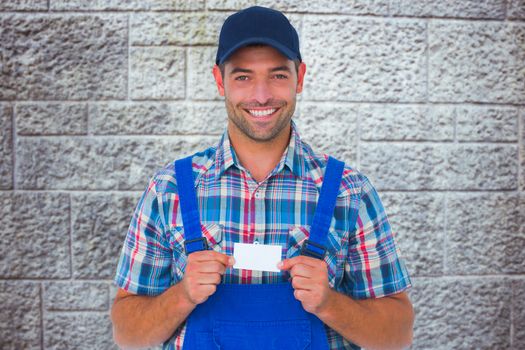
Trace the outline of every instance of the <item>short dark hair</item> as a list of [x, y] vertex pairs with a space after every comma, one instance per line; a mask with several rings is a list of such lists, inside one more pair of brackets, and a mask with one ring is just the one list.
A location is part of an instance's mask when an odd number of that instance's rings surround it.
[[[225, 68], [225, 65], [227, 61], [224, 62], [218, 65], [221, 73], [221, 75], [224, 79]], [[298, 75], [299, 68], [301, 61], [298, 59], [294, 59], [296, 60], [293, 60], [296, 72]], [[250, 44], [245, 47], [262, 47], [267, 46], [269, 45], [259, 44]]]

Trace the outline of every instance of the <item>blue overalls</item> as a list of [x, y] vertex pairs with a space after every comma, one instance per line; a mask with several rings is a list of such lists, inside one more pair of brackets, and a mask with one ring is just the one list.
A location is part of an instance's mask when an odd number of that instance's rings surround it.
[[[216, 292], [203, 303], [198, 305], [188, 317], [183, 350], [212, 350], [220, 349], [227, 350], [248, 349], [255, 350], [262, 349], [266, 350], [281, 349], [292, 350], [305, 349], [320, 350], [329, 349], [324, 325], [316, 316], [304, 310], [300, 302], [293, 295], [294, 290], [290, 282], [273, 284], [218, 284]], [[309, 239], [302, 245], [301, 254], [316, 258], [323, 259], [326, 252], [327, 236], [334, 210], [343, 170], [344, 163], [330, 157], [327, 166], [319, 198], [310, 231]], [[176, 176], [185, 235], [185, 248], [187, 254], [207, 249], [206, 239], [202, 236], [199, 212], [195, 190], [191, 156], [175, 162]]]

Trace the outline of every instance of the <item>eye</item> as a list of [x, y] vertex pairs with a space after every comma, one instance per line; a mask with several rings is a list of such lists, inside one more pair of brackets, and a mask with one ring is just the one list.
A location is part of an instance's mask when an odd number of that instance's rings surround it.
[[240, 75], [240, 76], [235, 77], [235, 80], [240, 81], [244, 81], [248, 80], [248, 76], [244, 75]]
[[283, 79], [288, 79], [288, 76], [284, 74], [277, 74], [276, 73], [275, 78], [280, 80]]

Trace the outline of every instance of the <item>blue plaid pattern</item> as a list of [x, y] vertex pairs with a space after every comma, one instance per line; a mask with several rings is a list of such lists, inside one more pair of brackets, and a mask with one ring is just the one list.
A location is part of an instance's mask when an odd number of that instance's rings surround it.
[[[309, 146], [301, 140], [294, 123], [289, 145], [280, 162], [264, 182], [257, 183], [239, 163], [225, 132], [218, 145], [193, 156], [193, 165], [202, 229], [211, 249], [232, 255], [234, 242], [276, 244], [283, 246], [283, 259], [299, 255], [303, 241], [307, 239], [323, 178], [328, 156], [315, 154]], [[343, 175], [328, 238], [326, 261], [331, 287], [356, 299], [377, 298], [401, 292], [411, 287], [409, 275], [400, 255], [383, 206], [376, 191], [368, 179], [350, 166], [346, 166]], [[118, 286], [132, 293], [152, 296], [160, 294], [183, 277], [187, 257], [184, 252], [184, 233], [173, 162], [154, 175], [138, 203], [125, 240], [114, 280]], [[228, 269], [221, 283], [274, 283], [288, 281], [287, 273], [264, 272]], [[327, 327], [327, 334], [331, 349], [354, 349], [358, 348]], [[182, 349], [185, 328], [184, 323], [164, 345], [170, 349]]]

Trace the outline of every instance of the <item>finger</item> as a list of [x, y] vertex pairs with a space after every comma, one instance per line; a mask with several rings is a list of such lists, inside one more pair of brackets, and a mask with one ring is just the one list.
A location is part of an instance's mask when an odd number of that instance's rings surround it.
[[297, 300], [302, 301], [305, 299], [307, 293], [308, 293], [307, 291], [298, 289], [299, 290], [294, 290], [294, 296]]
[[217, 261], [225, 266], [233, 266], [234, 262], [234, 258], [228, 255], [211, 250], [207, 250], [205, 251], [201, 251], [195, 252], [189, 255], [188, 259], [190, 259], [193, 261], [197, 261], [201, 262], [208, 261]]
[[299, 277], [293, 277], [291, 282], [292, 286], [295, 290], [311, 290], [313, 284], [311, 282], [308, 278], [306, 278], [298, 276]]
[[298, 264], [302, 264], [314, 267], [318, 264], [320, 260], [318, 259], [313, 258], [305, 256], [297, 256], [292, 258], [283, 260], [278, 266], [281, 270], [290, 270], [294, 266]]
[[293, 266], [290, 270], [290, 274], [292, 277], [301, 276], [303, 277], [310, 278], [315, 275], [316, 269], [310, 266], [302, 264], [298, 264]]
[[215, 293], [217, 287], [215, 286], [217, 285], [210, 284], [208, 285], [203, 285], [201, 289], [201, 293], [202, 291], [205, 295], [209, 296]]
[[216, 273], [200, 273], [197, 277], [195, 281], [197, 283], [202, 285], [206, 285], [210, 284], [211, 285], [215, 285], [220, 284], [221, 280], [221, 275]]
[[223, 264], [216, 261], [207, 261], [203, 262], [199, 262], [197, 268], [198, 272], [203, 273], [215, 273], [224, 274], [226, 270], [226, 266], [223, 265]]

